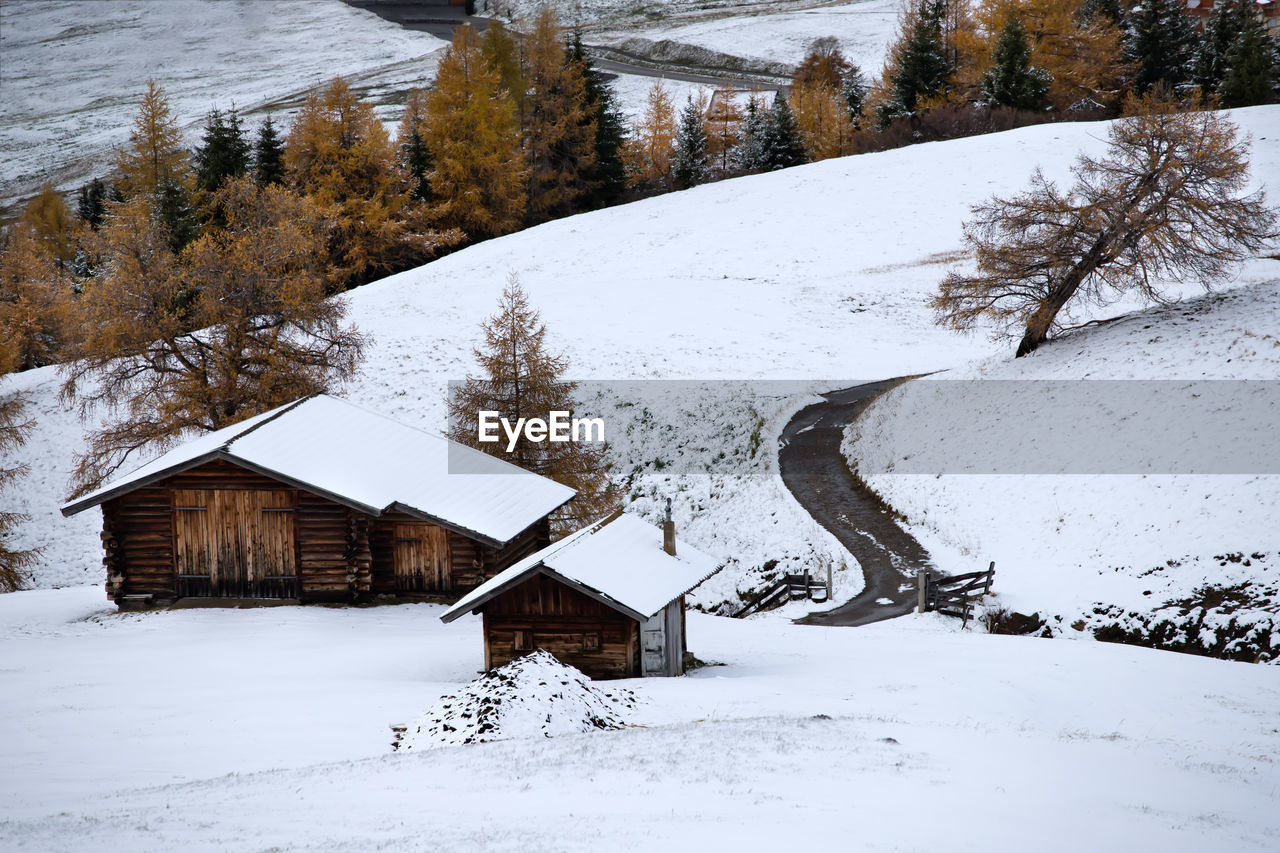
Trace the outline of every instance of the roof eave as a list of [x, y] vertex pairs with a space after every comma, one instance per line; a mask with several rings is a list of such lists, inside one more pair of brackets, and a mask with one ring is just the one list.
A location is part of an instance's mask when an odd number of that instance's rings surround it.
[[155, 483], [174, 475], [225, 457], [224, 451], [220, 448], [213, 451], [161, 470], [140, 480], [123, 483], [119, 486], [86, 499], [82, 499], [66, 503], [59, 509], [64, 517], [70, 517], [90, 508], [94, 507], [120, 496]]
[[[452, 609], [441, 616], [441, 620], [447, 624], [466, 614], [473, 614], [498, 596], [538, 574], [543, 574], [639, 622], [643, 622], [653, 614], [645, 615], [599, 591], [569, 578], [539, 562], [520, 573], [497, 585], [463, 609]], [[676, 595], [671, 600], [680, 596]]]

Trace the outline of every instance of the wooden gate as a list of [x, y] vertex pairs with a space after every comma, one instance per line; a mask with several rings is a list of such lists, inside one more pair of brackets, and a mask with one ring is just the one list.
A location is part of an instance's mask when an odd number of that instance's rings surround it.
[[205, 596], [271, 598], [297, 598], [298, 594], [294, 525], [294, 495], [286, 491], [229, 490], [174, 490], [174, 537], [179, 596]]
[[394, 523], [394, 567], [396, 592], [442, 592], [452, 589], [448, 530], [426, 522], [413, 521]]

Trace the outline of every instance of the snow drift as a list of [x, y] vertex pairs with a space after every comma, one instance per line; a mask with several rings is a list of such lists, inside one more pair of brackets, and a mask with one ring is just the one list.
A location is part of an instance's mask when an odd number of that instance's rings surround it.
[[625, 728], [637, 702], [634, 693], [624, 688], [601, 689], [577, 669], [564, 664], [542, 649], [486, 673], [454, 693], [443, 697], [408, 730], [399, 748], [404, 751], [427, 750], [435, 747], [519, 738], [548, 737]]

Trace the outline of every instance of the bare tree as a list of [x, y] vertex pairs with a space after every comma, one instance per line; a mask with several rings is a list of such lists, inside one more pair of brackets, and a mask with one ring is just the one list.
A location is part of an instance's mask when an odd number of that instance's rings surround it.
[[1026, 191], [1008, 198], [996, 197], [973, 208], [974, 219], [965, 226], [965, 238], [977, 261], [976, 275], [948, 274], [931, 302], [942, 324], [963, 331], [990, 320], [1006, 335], [1022, 330], [1017, 356], [1033, 351], [1059, 328], [1059, 313], [1074, 301], [1101, 305], [1123, 293], [1135, 292], [1150, 302], [1165, 303], [1169, 285], [1194, 282], [1209, 290], [1236, 264], [1250, 257], [1276, 236], [1276, 213], [1265, 205], [1262, 190], [1247, 195], [1248, 140], [1239, 138], [1236, 126], [1218, 112], [1181, 112], [1150, 100], [1144, 113], [1112, 124], [1107, 154], [1100, 158], [1081, 156], [1074, 167], [1075, 183], [1065, 194], [1036, 170]]

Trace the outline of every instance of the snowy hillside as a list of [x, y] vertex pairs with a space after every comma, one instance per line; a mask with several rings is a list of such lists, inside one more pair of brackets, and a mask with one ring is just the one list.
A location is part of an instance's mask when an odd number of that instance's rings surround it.
[[[942, 565], [958, 573], [996, 561], [1003, 601], [1020, 611], [1062, 614], [1070, 622], [1100, 602], [1127, 610], [1147, 610], [1167, 600], [1186, 598], [1207, 583], [1260, 583], [1256, 600], [1273, 599], [1266, 591], [1280, 582], [1280, 560], [1259, 558], [1280, 548], [1280, 476], [1261, 445], [1244, 444], [1253, 452], [1242, 463], [1258, 473], [1187, 474], [1178, 454], [1197, 450], [1160, 446], [1180, 439], [1182, 429], [1159, 430], [1160, 423], [1187, 427], [1223, 442], [1254, 418], [1264, 438], [1280, 420], [1280, 401], [1272, 386], [1259, 386], [1260, 400], [1224, 387], [1140, 384], [1113, 387], [1104, 380], [1280, 380], [1280, 260], [1251, 263], [1232, 289], [1170, 307], [1135, 312], [1117, 321], [1071, 333], [1021, 360], [1000, 355], [899, 389], [877, 402], [849, 432], [844, 449], [874, 487], [912, 523], [912, 528]], [[1121, 466], [1075, 475], [1017, 474], [1019, 460], [1010, 460], [1004, 474], [913, 474], [894, 469], [893, 460], [911, 454], [902, 435], [924, 440], [931, 428], [950, 445], [992, 447], [991, 471], [1017, 449], [990, 437], [1002, 422], [1034, 433], [1025, 404], [1011, 405], [1008, 395], [966, 381], [961, 395], [947, 393], [962, 380], [1042, 380], [1046, 389], [1035, 405], [1051, 408], [1057, 396], [1072, 394], [1072, 413], [1082, 432], [1104, 448], [1117, 441], [1122, 451], [1145, 441], [1156, 465], [1146, 475]], [[1191, 395], [1213, 396], [1225, 395], [1224, 424], [1207, 417]], [[1238, 553], [1255, 556], [1231, 567], [1220, 556]], [[1023, 459], [1023, 470], [1035, 470], [1041, 460]], [[1099, 384], [1092, 390], [1084, 383], [1061, 383], [1082, 378]]]
[[[508, 274], [516, 271], [550, 328], [553, 345], [567, 351], [575, 378], [595, 380], [618, 449], [618, 468], [639, 511], [654, 513], [662, 497], [673, 496], [680, 533], [704, 551], [734, 563], [703, 592], [709, 604], [731, 598], [735, 586], [775, 559], [789, 569], [815, 571], [852, 560], [796, 504], [776, 474], [776, 441], [784, 422], [815, 393], [884, 377], [937, 371], [1010, 350], [1007, 344], [953, 334], [936, 327], [925, 303], [960, 247], [960, 227], [971, 203], [1020, 187], [1037, 164], [1051, 177], [1064, 177], [1075, 152], [1103, 148], [1104, 124], [1057, 124], [837, 160], [721, 183], [569, 218], [484, 243], [350, 293], [351, 317], [373, 340], [362, 375], [343, 392], [355, 402], [394, 417], [443, 429], [447, 383], [475, 369], [471, 354], [479, 323], [493, 311]], [[64, 520], [58, 513], [73, 452], [82, 444], [83, 425], [57, 401], [57, 371], [44, 369], [6, 378], [5, 389], [29, 391], [39, 427], [22, 454], [33, 468], [18, 507], [33, 516], [18, 544], [47, 546], [36, 577], [40, 586], [101, 582], [95, 513]], [[1237, 111], [1235, 118], [1255, 137], [1254, 176], [1272, 180], [1280, 173], [1280, 147], [1265, 142], [1280, 137], [1280, 106]], [[702, 379], [703, 390], [644, 382], [644, 399], [662, 401], [662, 417], [639, 418], [618, 400], [617, 380], [677, 380]], [[1270, 261], [1258, 261], [1248, 274], [1264, 281]], [[743, 378], [787, 381], [753, 385]]]

